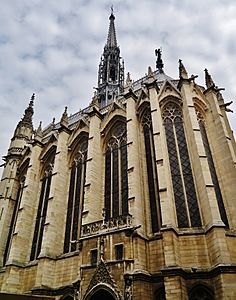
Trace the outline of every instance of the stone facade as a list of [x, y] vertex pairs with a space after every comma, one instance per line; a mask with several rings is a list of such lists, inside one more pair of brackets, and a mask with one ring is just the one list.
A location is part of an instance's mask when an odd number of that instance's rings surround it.
[[[135, 82], [128, 76], [125, 87], [111, 72], [113, 83], [109, 81], [109, 90], [104, 88], [106, 83], [101, 70], [102, 87], [87, 108], [69, 117], [66, 108], [59, 123], [51, 123], [44, 129], [40, 127], [34, 131], [32, 126], [33, 96], [23, 118], [18, 124], [6, 156], [0, 189], [0, 297], [7, 294], [41, 296], [57, 299], [168, 299], [174, 300], [195, 299], [236, 299], [236, 232], [236, 188], [236, 144], [226, 114], [228, 106], [206, 69], [206, 88], [195, 83], [195, 76], [189, 77], [183, 63], [179, 61], [179, 79], [172, 79], [164, 73], [161, 53], [157, 50], [157, 68], [154, 72], [149, 66], [146, 76]], [[105, 59], [110, 59], [109, 47], [117, 48], [113, 13], [110, 18], [110, 24]], [[120, 57], [116, 57], [117, 61], [113, 61], [114, 72], [118, 72], [120, 65]], [[107, 97], [113, 86], [117, 89], [111, 98]], [[101, 103], [103, 87], [106, 91], [105, 100]]]

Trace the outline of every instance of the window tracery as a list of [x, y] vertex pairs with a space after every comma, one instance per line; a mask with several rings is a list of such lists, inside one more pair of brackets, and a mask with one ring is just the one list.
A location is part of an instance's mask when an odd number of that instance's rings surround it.
[[220, 215], [223, 222], [228, 229], [229, 226], [226, 211], [225, 209], [222, 195], [218, 179], [214, 162], [209, 142], [207, 134], [206, 126], [204, 117], [203, 115], [198, 108], [195, 107], [198, 122], [203, 143], [203, 144], [207, 158], [208, 163], [211, 177], [215, 192], [219, 209]]
[[200, 216], [192, 171], [188, 151], [184, 130], [182, 112], [180, 108], [174, 103], [171, 102], [166, 105], [162, 114], [166, 136], [170, 167], [176, 208], [178, 225], [180, 228], [189, 227], [201, 227], [201, 220]]
[[64, 253], [75, 251], [77, 243], [71, 243], [71, 241], [77, 241], [79, 237], [80, 229], [81, 218], [81, 214], [83, 207], [84, 194], [84, 190], [86, 171], [86, 166], [88, 143], [87, 139], [81, 142], [76, 153], [72, 164], [70, 182], [68, 201], [67, 214], [65, 234], [64, 247]]
[[42, 181], [37, 213], [36, 218], [34, 234], [33, 239], [31, 252], [30, 259], [31, 261], [36, 259], [40, 253], [41, 249], [43, 236], [44, 226], [46, 219], [47, 210], [51, 184], [52, 175], [54, 160], [54, 156], [53, 156], [45, 169], [43, 178], [40, 180]]
[[146, 160], [147, 174], [148, 178], [149, 200], [151, 217], [152, 229], [153, 233], [158, 232], [161, 226], [161, 220], [160, 203], [159, 194], [158, 179], [156, 166], [155, 149], [154, 143], [152, 123], [151, 114], [150, 108], [147, 108], [144, 113], [142, 117], [141, 122], [143, 129], [145, 148]]
[[120, 122], [111, 130], [110, 137], [107, 142], [105, 156], [105, 202], [106, 220], [110, 218], [116, 218], [121, 215], [128, 215], [128, 188], [127, 165], [127, 142], [126, 125]]
[[3, 264], [4, 265], [5, 265], [8, 259], [11, 246], [12, 242], [13, 235], [15, 230], [17, 219], [22, 197], [23, 191], [25, 184], [25, 179], [26, 179], [25, 175], [21, 176], [19, 180], [19, 185], [15, 202], [12, 216], [8, 235], [7, 241], [4, 253]]

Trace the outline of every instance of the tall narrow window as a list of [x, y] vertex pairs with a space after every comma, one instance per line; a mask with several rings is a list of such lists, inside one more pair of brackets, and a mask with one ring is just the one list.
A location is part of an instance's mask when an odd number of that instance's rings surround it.
[[122, 215], [124, 216], [128, 215], [128, 189], [127, 166], [127, 151], [126, 130], [126, 126], [124, 123], [120, 123], [112, 129], [110, 137], [107, 143], [107, 147], [105, 155], [105, 199], [106, 219], [115, 218]]
[[195, 187], [192, 172], [185, 136], [181, 109], [175, 103], [169, 102], [166, 106], [163, 112], [163, 117], [166, 136], [169, 159], [175, 202], [177, 215], [178, 225], [180, 228], [189, 227], [201, 227], [201, 221]]
[[204, 147], [207, 158], [208, 163], [212, 181], [214, 186], [216, 196], [220, 214], [222, 220], [228, 229], [229, 226], [227, 217], [222, 196], [218, 179], [214, 163], [213, 158], [211, 151], [206, 129], [204, 118], [200, 111], [196, 109], [197, 117], [203, 142]]
[[87, 151], [88, 145], [88, 141], [86, 140], [80, 144], [75, 156], [74, 159], [71, 170], [69, 193], [67, 213], [66, 226], [64, 245], [64, 253], [69, 253], [67, 252], [75, 251], [77, 243], [71, 243], [71, 241], [77, 241], [79, 237], [80, 226], [81, 220], [81, 213], [83, 205], [84, 195], [84, 189], [86, 170]]
[[147, 172], [148, 181], [149, 197], [150, 208], [152, 228], [153, 233], [160, 231], [161, 223], [160, 203], [159, 196], [158, 180], [157, 173], [156, 164], [155, 151], [153, 135], [152, 121], [151, 116], [151, 112], [148, 107], [144, 113], [141, 120], [143, 128], [145, 147], [146, 160]]
[[22, 176], [20, 179], [20, 184], [17, 192], [17, 196], [15, 202], [15, 203], [11, 220], [11, 222], [8, 235], [6, 246], [4, 254], [3, 264], [5, 265], [8, 259], [12, 241], [13, 236], [15, 229], [18, 213], [20, 206], [24, 186], [25, 180], [25, 176]]
[[41, 249], [43, 234], [47, 211], [50, 189], [52, 176], [53, 164], [49, 164], [45, 171], [44, 175], [42, 179], [41, 190], [38, 207], [35, 225], [35, 227], [32, 246], [30, 258], [31, 261], [37, 258], [40, 253]]

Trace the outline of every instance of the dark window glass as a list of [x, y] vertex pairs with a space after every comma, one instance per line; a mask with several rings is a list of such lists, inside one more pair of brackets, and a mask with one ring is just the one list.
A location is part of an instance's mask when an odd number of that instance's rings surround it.
[[49, 194], [50, 192], [51, 180], [52, 176], [53, 164], [49, 164], [49, 165], [46, 170], [44, 176], [42, 180], [41, 191], [40, 196], [37, 213], [34, 233], [32, 247], [31, 251], [30, 260], [33, 260], [37, 258], [40, 253], [41, 249], [43, 234], [47, 211]]
[[96, 266], [97, 262], [97, 259], [98, 253], [97, 249], [93, 249], [92, 251], [91, 249], [91, 264], [92, 266]]
[[165, 288], [163, 287], [164, 288], [160, 288], [156, 293], [155, 300], [166, 300], [165, 292]]
[[189, 227], [201, 227], [201, 221], [197, 199], [191, 166], [187, 146], [183, 124], [182, 113], [179, 107], [173, 103], [169, 103], [165, 108], [163, 112], [164, 125], [165, 129], [167, 144], [173, 188], [177, 215], [178, 225], [180, 228]]
[[121, 245], [116, 245], [115, 248], [115, 254], [116, 260], [123, 260], [123, 244], [119, 244]]
[[197, 286], [190, 291], [190, 295], [189, 299], [192, 300], [214, 300], [214, 298], [213, 294], [209, 289], [204, 286], [200, 285], [201, 286]]
[[122, 215], [128, 215], [128, 187], [127, 164], [127, 153], [126, 130], [126, 125], [123, 123], [119, 123], [110, 131], [110, 138], [108, 139], [106, 152], [105, 157], [105, 201], [106, 221], [110, 218], [116, 218]]
[[76, 250], [77, 244], [76, 242], [72, 243], [70, 242], [78, 240], [79, 236], [79, 231], [81, 219], [81, 212], [83, 207], [84, 193], [84, 189], [86, 170], [87, 151], [88, 145], [88, 141], [86, 140], [79, 145], [78, 150], [75, 155], [71, 170], [70, 184], [69, 191], [68, 203], [66, 224], [64, 246], [64, 254]]
[[159, 194], [158, 179], [156, 166], [155, 151], [153, 133], [151, 116], [151, 112], [148, 107], [142, 117], [142, 123], [144, 135], [145, 150], [146, 156], [146, 161], [148, 180], [149, 196], [149, 200], [151, 217], [152, 229], [153, 233], [158, 232], [161, 226], [161, 220], [160, 203]]
[[16, 199], [12, 216], [7, 241], [5, 250], [4, 254], [3, 263], [4, 266], [6, 263], [8, 258], [11, 245], [14, 231], [15, 229], [18, 213], [18, 211], [20, 207], [21, 200], [24, 186], [25, 181], [25, 177], [23, 176], [20, 181], [20, 186], [19, 186]]
[[197, 116], [204, 147], [208, 162], [210, 172], [212, 181], [214, 186], [216, 196], [219, 209], [221, 218], [228, 229], [229, 226], [228, 221], [224, 205], [223, 198], [221, 192], [219, 183], [212, 155], [209, 142], [207, 135], [206, 129], [203, 116], [200, 111], [196, 109]]

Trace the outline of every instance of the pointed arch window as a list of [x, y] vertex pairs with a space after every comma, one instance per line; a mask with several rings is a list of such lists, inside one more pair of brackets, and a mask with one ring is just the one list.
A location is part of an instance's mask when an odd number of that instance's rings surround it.
[[126, 124], [122, 123], [119, 123], [111, 130], [110, 137], [107, 142], [105, 157], [105, 203], [106, 219], [112, 218], [116, 218], [119, 216], [128, 216], [128, 187], [127, 164], [127, 141]]
[[41, 249], [43, 236], [44, 226], [46, 219], [47, 210], [51, 184], [52, 175], [54, 158], [53, 157], [53, 162], [49, 163], [44, 173], [44, 175], [42, 179], [40, 196], [39, 201], [38, 207], [35, 224], [32, 247], [31, 252], [30, 259], [31, 261], [36, 259], [40, 253]]
[[153, 233], [158, 232], [161, 226], [161, 219], [160, 204], [159, 193], [158, 180], [156, 164], [155, 151], [152, 123], [151, 114], [150, 108], [147, 108], [142, 116], [141, 123], [143, 127], [144, 140], [145, 144], [146, 163], [148, 180], [149, 199], [151, 218], [152, 229]]
[[84, 190], [86, 171], [86, 166], [88, 143], [87, 139], [80, 144], [74, 158], [71, 170], [68, 203], [67, 214], [65, 235], [64, 246], [64, 253], [69, 253], [67, 252], [75, 251], [77, 243], [71, 243], [71, 241], [77, 241], [79, 237], [81, 221], [81, 213], [83, 208], [84, 194]]
[[214, 300], [214, 297], [212, 291], [203, 285], [197, 285], [190, 291], [189, 298], [191, 300]]
[[22, 197], [24, 186], [25, 188], [25, 176], [21, 176], [20, 180], [19, 180], [20, 182], [15, 202], [12, 216], [9, 231], [7, 241], [4, 253], [3, 264], [4, 265], [5, 265], [8, 259], [11, 246], [12, 242], [13, 235], [15, 230], [17, 219]]
[[224, 205], [223, 199], [219, 183], [215, 167], [211, 150], [207, 134], [205, 122], [204, 118], [201, 112], [195, 107], [196, 112], [202, 139], [209, 167], [211, 177], [215, 192], [218, 205], [221, 218], [223, 222], [228, 229], [229, 226], [226, 211]]
[[182, 111], [177, 104], [170, 102], [165, 107], [163, 111], [163, 119], [166, 136], [169, 160], [170, 164], [171, 175], [176, 209], [178, 225], [180, 228], [189, 227], [201, 227], [201, 221], [198, 204], [192, 172], [184, 130]]

